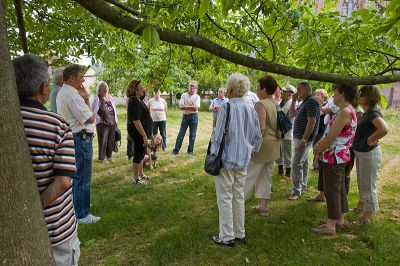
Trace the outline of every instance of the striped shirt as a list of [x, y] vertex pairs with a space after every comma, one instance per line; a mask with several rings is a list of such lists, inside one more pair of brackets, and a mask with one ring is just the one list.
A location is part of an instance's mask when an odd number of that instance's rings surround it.
[[320, 117], [320, 103], [316, 100], [314, 96], [308, 96], [300, 105], [296, 111], [296, 116], [294, 121], [293, 130], [293, 134], [294, 138], [298, 139], [302, 139], [308, 122], [308, 118], [316, 118], [316, 122], [312, 132], [307, 141], [313, 141], [316, 137], [318, 130], [319, 121]]
[[[261, 145], [263, 139], [262, 137], [257, 114], [254, 108], [249, 105], [244, 98], [233, 98], [229, 100], [230, 106], [230, 117], [229, 126], [225, 141], [225, 146], [222, 155], [222, 159], [224, 168], [230, 170], [242, 169], [247, 168], [251, 157], [251, 154], [258, 151]], [[225, 125], [227, 106], [227, 104], [223, 104], [219, 110], [218, 114], [216, 127], [214, 129], [211, 138], [211, 142], [210, 153], [217, 155], [221, 143]]]
[[[39, 193], [42, 193], [53, 181], [58, 176], [67, 176], [74, 177], [76, 172], [74, 152], [74, 145], [72, 133], [65, 119], [60, 115], [46, 110], [44, 106], [38, 102], [21, 98], [21, 113], [31, 155], [33, 168], [38, 187]], [[71, 186], [65, 191], [47, 207], [43, 209], [43, 211], [47, 225], [49, 238], [53, 247], [61, 245], [74, 237], [77, 231], [77, 223], [72, 198], [72, 181]]]

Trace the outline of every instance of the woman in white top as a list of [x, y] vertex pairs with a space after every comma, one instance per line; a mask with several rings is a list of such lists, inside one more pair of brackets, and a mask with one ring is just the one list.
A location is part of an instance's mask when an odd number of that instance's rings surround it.
[[165, 150], [166, 146], [166, 119], [167, 105], [166, 101], [162, 98], [161, 99], [161, 95], [160, 91], [156, 91], [156, 92], [153, 98], [151, 98], [147, 104], [150, 111], [150, 114], [153, 121], [152, 128], [152, 134], [155, 135], [158, 133], [157, 131], [159, 130], [159, 134], [161, 135], [163, 140], [162, 149]]

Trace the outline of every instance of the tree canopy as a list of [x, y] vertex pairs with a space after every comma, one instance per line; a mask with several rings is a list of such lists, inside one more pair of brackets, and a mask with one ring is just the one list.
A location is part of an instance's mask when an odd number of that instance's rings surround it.
[[[114, 66], [138, 68], [144, 64], [167, 71], [180, 67], [191, 68], [191, 71], [208, 71], [210, 77], [218, 76], [219, 71], [233, 70], [233, 64], [239, 64], [250, 69], [284, 75], [289, 77], [329, 82], [348, 82], [358, 84], [381, 84], [399, 81], [400, 55], [398, 48], [400, 8], [400, 0], [393, 0], [383, 6], [373, 3], [363, 9], [354, 11], [350, 17], [342, 17], [334, 8], [336, 2], [328, 1], [319, 12], [310, 1], [284, 0], [261, 1], [257, 0], [242, 1], [234, 0], [201, 1], [175, 0], [152, 1], [146, 0], [81, 0], [54, 2], [41, 0], [30, 1], [21, 1], [21, 13], [16, 12], [16, 7], [9, 6], [9, 36], [13, 54], [22, 50], [21, 28], [26, 28], [26, 42], [30, 52], [44, 55], [49, 58], [54, 55], [65, 58], [86, 53], [92, 55], [95, 59], [107, 62]], [[142, 62], [146, 54], [157, 54], [162, 60], [146, 63]], [[24, 25], [16, 18], [22, 13]], [[172, 77], [165, 75], [165, 82]], [[168, 60], [172, 54], [174, 59]], [[182, 45], [169, 45], [165, 43]]]

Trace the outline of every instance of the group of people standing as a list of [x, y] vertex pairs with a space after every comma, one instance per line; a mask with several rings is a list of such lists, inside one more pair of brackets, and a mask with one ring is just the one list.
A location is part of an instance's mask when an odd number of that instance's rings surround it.
[[[321, 107], [321, 95], [314, 98], [311, 86], [308, 82], [300, 82], [296, 88], [288, 84], [281, 89], [273, 76], [266, 76], [258, 80], [257, 89], [258, 102], [253, 106], [249, 105], [244, 96], [249, 91], [250, 83], [248, 77], [236, 72], [228, 78], [226, 88], [230, 111], [228, 129], [225, 130], [227, 104], [223, 104], [217, 109], [213, 109], [213, 102], [209, 111], [218, 112], [212, 135], [210, 153], [217, 155], [220, 147], [224, 130], [225, 136], [222, 158], [223, 166], [219, 174], [215, 178], [216, 193], [219, 213], [219, 235], [212, 238], [216, 244], [233, 246], [235, 242], [245, 243], [244, 210], [245, 199], [249, 198], [255, 188], [255, 196], [260, 203], [252, 209], [261, 216], [269, 216], [268, 205], [271, 196], [272, 182], [272, 173], [275, 160], [278, 165], [278, 172], [286, 179], [292, 178], [292, 193], [288, 196], [288, 200], [298, 200], [304, 192], [308, 190], [308, 152], [313, 149], [315, 160], [319, 169], [319, 178], [318, 187], [323, 194], [313, 197], [309, 197], [309, 201], [327, 201], [327, 221], [311, 229], [314, 233], [335, 234], [337, 227], [344, 228], [349, 226], [343, 215], [349, 211], [347, 200], [349, 188], [349, 178], [354, 158], [356, 162], [359, 202], [353, 210], [363, 214], [354, 224], [364, 224], [369, 222], [373, 212], [378, 211], [378, 203], [376, 183], [382, 155], [378, 141], [387, 134], [388, 128], [378, 108], [380, 97], [378, 88], [374, 86], [364, 86], [359, 90], [357, 86], [346, 84], [334, 84], [330, 107], [324, 106], [328, 96], [319, 89], [318, 94], [322, 93], [325, 99]], [[280, 109], [293, 120], [293, 130], [288, 132], [282, 138], [275, 134], [278, 130], [277, 113]], [[356, 107], [360, 103], [365, 111], [362, 116]], [[275, 94], [280, 90], [280, 100]]]
[[[374, 86], [363, 86], [360, 90], [355, 86], [344, 84], [334, 84], [333, 104], [337, 107], [335, 111], [326, 111], [320, 108], [320, 103], [313, 95], [309, 82], [302, 82], [295, 88], [289, 84], [281, 89], [273, 76], [266, 76], [257, 81], [257, 101], [250, 91], [250, 79], [238, 72], [228, 77], [226, 89], [227, 100], [224, 96], [225, 90], [220, 90], [219, 95], [224, 101], [214, 100], [209, 108], [212, 112], [217, 113], [211, 138], [210, 153], [218, 154], [223, 134], [227, 135], [222, 155], [223, 167], [215, 180], [216, 191], [219, 213], [219, 235], [212, 238], [214, 242], [222, 245], [233, 246], [235, 241], [245, 243], [244, 202], [255, 188], [255, 196], [261, 201], [253, 210], [261, 216], [269, 216], [268, 206], [271, 195], [273, 163], [281, 157], [278, 164], [286, 167], [286, 175], [292, 170], [293, 187], [289, 200], [297, 200], [307, 188], [308, 166], [307, 162], [308, 152], [314, 144], [314, 155], [319, 164], [322, 186], [327, 205], [327, 222], [311, 229], [316, 233], [335, 234], [336, 228], [348, 226], [343, 214], [348, 211], [347, 196], [349, 183], [346, 178], [346, 168], [355, 157], [359, 195], [359, 202], [354, 210], [363, 213], [357, 224], [363, 224], [369, 222], [373, 212], [378, 211], [377, 174], [381, 160], [380, 139], [387, 134], [388, 128], [378, 108], [380, 97], [379, 90]], [[74, 64], [68, 66], [54, 77], [57, 94], [50, 91], [48, 64], [42, 58], [29, 54], [13, 59], [13, 64], [21, 107], [21, 113], [26, 134], [52, 248], [57, 265], [73, 265], [78, 263], [80, 251], [76, 223], [87, 224], [96, 223], [101, 218], [90, 214], [90, 192], [93, 150], [92, 143], [96, 127], [99, 143], [99, 159], [106, 164], [112, 162], [113, 138], [118, 119], [114, 100], [108, 93], [108, 85], [104, 82], [99, 83], [95, 98], [90, 105], [88, 93], [82, 85], [84, 78], [84, 71], [81, 66]], [[143, 159], [151, 136], [159, 129], [164, 143], [161, 148], [166, 149], [166, 104], [162, 101], [158, 92], [146, 105], [143, 101], [144, 89], [140, 80], [132, 80], [127, 87], [126, 93], [129, 98], [127, 109], [127, 124], [128, 132], [134, 143], [133, 170], [135, 184], [143, 183], [146, 177], [143, 172]], [[188, 154], [193, 154], [201, 98], [197, 94], [197, 81], [191, 81], [187, 92], [182, 95], [179, 106], [183, 114], [180, 130], [172, 154], [178, 154], [188, 127], [189, 131]], [[286, 155], [292, 151], [288, 148], [291, 137], [278, 138], [277, 110], [283, 110], [294, 119], [293, 130], [294, 156]], [[318, 134], [319, 119], [323, 112], [331, 116], [319, 141], [313, 143]], [[355, 108], [357, 99], [364, 109], [364, 115], [357, 120]], [[47, 111], [44, 105], [50, 98], [53, 111]], [[281, 90], [281, 103], [277, 103], [276, 91]], [[227, 117], [229, 126], [225, 132]]]

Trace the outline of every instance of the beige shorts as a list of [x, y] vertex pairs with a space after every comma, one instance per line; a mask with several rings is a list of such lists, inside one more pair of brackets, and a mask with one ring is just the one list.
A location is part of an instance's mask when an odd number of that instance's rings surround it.
[[55, 261], [57, 266], [73, 266], [78, 265], [78, 263], [80, 255], [80, 242], [77, 236], [76, 236], [64, 244], [52, 248]]

